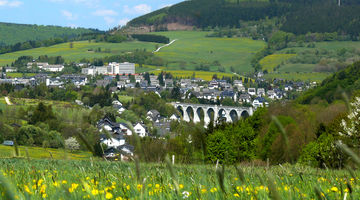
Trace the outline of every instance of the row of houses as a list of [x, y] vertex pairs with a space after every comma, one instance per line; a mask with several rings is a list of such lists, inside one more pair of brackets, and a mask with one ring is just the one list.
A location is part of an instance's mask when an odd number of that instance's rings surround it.
[[59, 72], [63, 71], [64, 67], [64, 65], [63, 64], [59, 64], [55, 65], [56, 64], [51, 64], [44, 62], [45, 63], [35, 62], [30, 62], [28, 63], [27, 64], [27, 68], [30, 69], [36, 67], [42, 70], [50, 72]]
[[135, 74], [135, 64], [133, 63], [123, 62], [125, 63], [121, 63], [111, 62], [113, 63], [109, 63], [108, 66], [92, 66], [88, 68], [83, 68], [82, 70], [82, 74], [89, 75], [93, 76], [97, 74], [107, 75], [126, 74]]

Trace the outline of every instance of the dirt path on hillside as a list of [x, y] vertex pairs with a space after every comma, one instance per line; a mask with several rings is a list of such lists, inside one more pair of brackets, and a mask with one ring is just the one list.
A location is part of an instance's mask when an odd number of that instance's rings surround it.
[[5, 96], [5, 100], [7, 104], [8, 105], [12, 105], [12, 104], [7, 96], [6, 98]]
[[173, 40], [168, 44], [164, 45], [160, 47], [154, 51], [152, 52], [155, 53], [159, 51], [163, 48], [169, 46], [175, 42], [176, 41], [178, 40], [176, 39], [174, 40]]

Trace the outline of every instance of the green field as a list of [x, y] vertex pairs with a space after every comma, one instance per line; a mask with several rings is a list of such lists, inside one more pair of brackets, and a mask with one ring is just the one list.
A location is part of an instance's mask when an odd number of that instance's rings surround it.
[[[153, 34], [164, 35], [172, 39], [178, 39], [175, 43], [160, 50], [156, 55], [168, 61], [167, 69], [176, 70], [183, 69], [184, 67], [188, 70], [193, 70], [201, 64], [209, 64], [211, 71], [218, 71], [218, 66], [213, 65], [214, 61], [218, 61], [225, 70], [229, 73], [231, 65], [239, 73], [252, 71], [250, 61], [253, 55], [259, 50], [265, 46], [265, 42], [252, 40], [245, 38], [211, 38], [205, 37], [209, 32], [185, 31], [177, 31], [173, 32], [158, 32]], [[16, 52], [0, 55], [0, 65], [5, 65], [9, 64], [19, 57], [24, 55], [36, 57], [41, 55], [56, 56], [63, 56], [67, 62], [74, 61], [79, 61], [83, 58], [92, 59], [133, 51], [137, 49], [146, 49], [152, 52], [156, 46], [161, 46], [160, 44], [148, 42], [140, 42], [136, 41], [132, 42], [116, 43], [90, 43], [87, 41], [73, 42], [73, 48], [67, 43], [51, 46]], [[100, 46], [103, 52], [94, 52]], [[138, 69], [137, 71], [142, 72], [146, 71], [146, 69]], [[105, 49], [111, 52], [105, 54]], [[92, 49], [93, 51], [88, 51]]]
[[[180, 69], [183, 66], [187, 70], [194, 70], [196, 66], [200, 65], [202, 63], [209, 63], [212, 71], [217, 71], [218, 67], [210, 65], [215, 61], [217, 61], [225, 68], [227, 72], [230, 72], [230, 68], [231, 66], [235, 68], [236, 72], [249, 72], [253, 70], [250, 64], [252, 57], [255, 53], [265, 46], [265, 42], [252, 40], [247, 38], [211, 38], [205, 37], [209, 32], [183, 31], [177, 31], [175, 32], [159, 32], [155, 34], [167, 36], [172, 40], [177, 39], [172, 45], [161, 49], [156, 55], [172, 62], [168, 65], [167, 69], [176, 70]], [[181, 64], [180, 62], [185, 62], [185, 64]]]
[[[214, 75], [217, 75], [218, 78], [227, 77], [238, 76], [238, 75], [231, 73], [212, 72], [201, 71], [197, 71], [179, 70], [164, 70], [165, 72], [170, 73], [174, 76], [172, 77], [183, 78], [189, 78], [195, 75], [195, 78], [200, 78], [206, 81], [210, 81], [212, 80]], [[149, 72], [152, 73], [156, 75], [160, 74], [161, 72], [160, 70], [157, 70]]]
[[29, 77], [34, 76], [37, 74], [33, 73], [7, 73], [6, 76], [7, 74], [7, 78], [14, 78]]
[[268, 79], [273, 79], [278, 78], [288, 80], [298, 81], [296, 80], [305, 81], [311, 81], [320, 82], [324, 80], [326, 78], [332, 74], [330, 73], [320, 73], [316, 72], [310, 73], [298, 73], [295, 72], [291, 73], [270, 73], [265, 75], [265, 78]]
[[350, 199], [360, 199], [360, 189], [358, 173], [353, 177], [345, 170], [322, 170], [299, 166], [291, 166], [291, 165], [272, 167], [268, 169], [264, 167], [242, 167], [241, 172], [237, 172], [232, 166], [225, 167], [224, 173], [218, 172], [223, 179], [219, 179], [214, 165], [182, 165], [148, 164], [139, 164], [137, 169], [134, 163], [90, 161], [33, 160], [19, 159], [0, 159], [1, 180], [0, 184], [4, 186], [7, 195], [6, 199], [101, 199], [108, 199], [122, 200], [127, 199], [249, 199], [257, 199], [261, 200], [276, 199], [317, 199], [315, 188], [319, 191], [319, 195], [328, 199]]
[[[116, 43], [96, 43], [94, 42], [90, 43], [87, 41], [82, 41], [78, 42], [73, 42], [73, 48], [70, 48], [70, 43], [65, 43], [48, 47], [43, 47], [29, 50], [21, 51], [5, 54], [0, 55], [0, 66], [9, 64], [21, 56], [30, 56], [37, 57], [41, 55], [56, 56], [60, 56], [64, 57], [67, 62], [72, 61], [79, 61], [83, 58], [91, 59], [96, 58], [101, 58], [107, 56], [133, 51], [137, 49], [146, 49], [150, 51], [154, 50], [157, 43], [145, 42], [140, 42], [136, 41], [132, 42]], [[102, 52], [95, 52], [95, 50], [100, 47], [102, 50]], [[110, 53], [103, 52], [107, 49], [110, 50]], [[94, 51], [88, 51], [92, 49]]]
[[298, 63], [300, 64], [285, 64], [280, 67], [277, 71], [281, 73], [282, 73], [291, 72], [289, 73], [296, 72], [301, 72], [308, 73], [313, 72], [314, 69], [316, 65], [312, 64], [302, 64]]
[[[27, 155], [31, 158], [36, 159], [62, 159], [79, 160], [88, 159], [92, 156], [91, 153], [87, 152], [79, 152], [81, 151], [72, 152], [62, 149], [52, 149], [50, 148], [46, 149], [39, 147], [26, 147], [20, 146], [19, 149], [20, 157], [28, 158]], [[10, 158], [15, 156], [15, 152], [14, 147], [8, 146], [0, 145], [0, 158]]]
[[265, 70], [267, 70], [269, 72], [273, 72], [275, 68], [285, 62], [290, 58], [296, 55], [297, 54], [275, 54], [267, 56], [261, 60], [259, 62], [262, 67], [263, 72]]

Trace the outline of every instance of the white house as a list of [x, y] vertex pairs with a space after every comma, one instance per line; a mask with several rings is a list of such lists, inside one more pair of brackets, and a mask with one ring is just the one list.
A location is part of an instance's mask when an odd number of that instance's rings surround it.
[[170, 117], [170, 120], [175, 121], [179, 121], [180, 119], [180, 117], [179, 117], [174, 114]]
[[100, 141], [101, 144], [105, 144], [108, 148], [114, 147], [115, 148], [119, 147], [125, 144], [125, 139], [123, 138], [119, 139], [113, 138], [107, 138]]
[[140, 123], [137, 123], [134, 127], [134, 129], [135, 133], [139, 135], [141, 137], [149, 136], [148, 135], [148, 134], [145, 126]]
[[255, 98], [252, 104], [254, 108], [265, 107], [263, 106], [268, 107], [269, 104], [268, 103], [263, 97], [258, 97], [256, 98]]
[[261, 96], [265, 96], [266, 92], [265, 94], [265, 89], [263, 88], [258, 88], [257, 93], [257, 95], [261, 97]]
[[126, 124], [121, 123], [120, 122], [119, 127], [122, 133], [128, 136], [131, 136], [132, 135], [132, 131], [128, 128]]
[[117, 100], [116, 100], [111, 103], [114, 105], [116, 105], [123, 106], [121, 102]]
[[42, 67], [43, 70], [53, 72], [61, 72], [64, 68], [64, 66], [62, 65], [49, 65]]
[[252, 96], [255, 96], [256, 94], [256, 89], [254, 88], [248, 88], [248, 94]]

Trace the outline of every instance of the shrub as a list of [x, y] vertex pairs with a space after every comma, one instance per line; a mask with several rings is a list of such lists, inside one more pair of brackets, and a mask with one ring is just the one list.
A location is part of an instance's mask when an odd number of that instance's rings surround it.
[[65, 148], [71, 150], [71, 151], [78, 150], [80, 149], [80, 145], [77, 140], [76, 138], [72, 137], [71, 137], [65, 140]]

